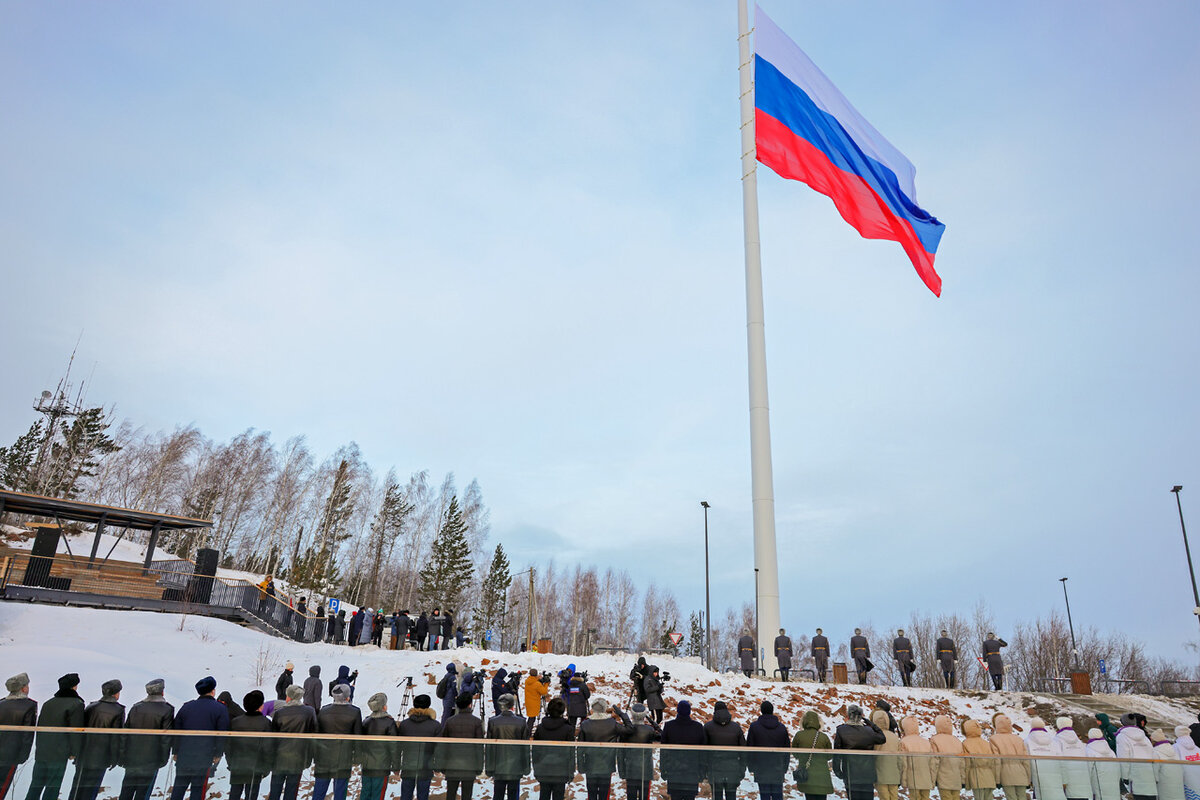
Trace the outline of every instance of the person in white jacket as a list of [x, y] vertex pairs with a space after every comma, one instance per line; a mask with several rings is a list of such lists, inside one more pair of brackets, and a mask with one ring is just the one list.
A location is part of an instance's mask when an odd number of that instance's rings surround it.
[[[1146, 759], [1151, 760], [1156, 757], [1152, 746], [1144, 731], [1135, 725], [1131, 713], [1121, 716], [1122, 727], [1118, 731], [1116, 737], [1116, 754], [1118, 759]], [[1135, 800], [1152, 800], [1158, 795], [1153, 765], [1148, 763], [1133, 763], [1121, 761], [1121, 779], [1129, 782], [1129, 790]]]
[[1176, 737], [1175, 748], [1178, 758], [1183, 761], [1188, 762], [1183, 768], [1184, 792], [1185, 800], [1200, 800], [1200, 749], [1192, 738], [1189, 726], [1183, 725], [1175, 727], [1174, 732]]
[[[1155, 763], [1154, 769], [1159, 800], [1184, 800], [1184, 786], [1183, 765], [1179, 763]], [[1155, 729], [1151, 734], [1154, 757], [1166, 762], [1178, 762], [1178, 756], [1173, 741], [1166, 736], [1165, 732], [1160, 729]]]
[[1071, 758], [1061, 762], [1062, 777], [1065, 788], [1065, 794], [1068, 800], [1091, 800], [1091, 783], [1089, 766], [1086, 760], [1086, 748], [1074, 730], [1072, 720], [1068, 717], [1058, 717], [1056, 721], [1055, 745], [1059, 754]]
[[1066, 800], [1061, 762], [1044, 757], [1059, 755], [1059, 749], [1054, 737], [1046, 728], [1045, 722], [1040, 717], [1032, 717], [1031, 728], [1025, 739], [1029, 755], [1042, 757], [1032, 760], [1032, 778], [1037, 800]]
[[1121, 800], [1121, 773], [1115, 754], [1108, 744], [1100, 728], [1093, 728], [1088, 731], [1088, 741], [1085, 747], [1085, 753], [1088, 758], [1093, 759], [1090, 770], [1093, 796], [1096, 800]]

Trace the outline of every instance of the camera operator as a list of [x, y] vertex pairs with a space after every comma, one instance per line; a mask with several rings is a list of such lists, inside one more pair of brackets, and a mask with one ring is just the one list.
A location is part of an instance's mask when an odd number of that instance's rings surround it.
[[586, 672], [572, 674], [568, 682], [567, 691], [567, 710], [569, 722], [573, 729], [580, 720], [587, 717], [589, 713], [589, 705], [590, 691], [586, 682], [587, 676]]
[[643, 703], [647, 700], [644, 687], [644, 681], [649, 672], [649, 668], [645, 656], [640, 656], [631, 671], [629, 677], [633, 685], [633, 689], [632, 693], [636, 702]]
[[643, 684], [646, 697], [646, 707], [650, 713], [653, 721], [656, 725], [661, 725], [665, 708], [665, 703], [662, 696], [664, 680], [669, 679], [669, 675], [661, 676], [657, 666], [651, 665], [649, 669], [649, 673], [644, 680]]
[[540, 675], [536, 669], [531, 669], [524, 683], [524, 699], [528, 730], [531, 735], [537, 720], [541, 712], [543, 700], [548, 697], [550, 676], [547, 671]]

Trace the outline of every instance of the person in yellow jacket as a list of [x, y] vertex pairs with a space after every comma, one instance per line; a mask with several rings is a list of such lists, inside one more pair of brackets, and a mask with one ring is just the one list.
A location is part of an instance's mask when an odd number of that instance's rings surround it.
[[539, 674], [536, 669], [531, 669], [524, 683], [524, 706], [527, 719], [527, 730], [531, 733], [542, 709], [543, 702], [549, 693], [548, 684], [541, 681]]

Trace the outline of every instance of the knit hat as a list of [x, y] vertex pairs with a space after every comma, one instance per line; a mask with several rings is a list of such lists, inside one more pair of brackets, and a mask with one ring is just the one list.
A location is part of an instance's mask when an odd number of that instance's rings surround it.
[[1056, 719], [1056, 728], [1060, 731], [1067, 728], [1073, 729], [1073, 721], [1070, 717], [1061, 716]]
[[473, 697], [468, 694], [464, 693], [458, 695], [455, 701], [456, 707], [461, 710], [469, 709], [472, 705]]
[[1161, 728], [1156, 728], [1150, 732], [1150, 739], [1156, 744], [1168, 740], [1164, 732]]
[[431, 707], [431, 699], [427, 693], [415, 696], [412, 703], [414, 709], [427, 709]]
[[[1103, 737], [1102, 731], [1098, 728], [1094, 728], [1089, 729], [1087, 733], [1089, 740], [1093, 740], [1102, 739]], [[1188, 728], [1185, 725], [1183, 728], [1185, 732], [1188, 732]]]
[[286, 694], [287, 700], [301, 700], [304, 695], [304, 690], [302, 686], [297, 684], [292, 684], [286, 688]]
[[331, 689], [331, 695], [335, 702], [348, 702], [351, 695], [351, 688], [345, 684], [339, 684]]
[[728, 706], [724, 701], [716, 701], [714, 705], [714, 711], [719, 710], [727, 710]]
[[24, 687], [29, 685], [29, 678], [27, 674], [22, 672], [6, 680], [5, 685], [7, 689], [10, 693], [17, 693]]
[[367, 704], [368, 709], [372, 712], [382, 712], [387, 704], [388, 699], [385, 693], [380, 692], [374, 694], [368, 699]]
[[61, 676], [58, 680], [59, 689], [63, 691], [73, 689], [79, 685], [80, 681], [80, 676], [76, 673], [68, 673], [68, 674]]
[[1047, 726], [1045, 722], [1041, 717], [1035, 716], [1030, 718], [1031, 731], [1033, 729], [1041, 728], [1043, 729]]
[[121, 681], [117, 679], [113, 679], [102, 683], [102, 695], [106, 697], [114, 696], [120, 693], [123, 687]]
[[773, 704], [769, 701], [763, 701], [760, 705], [760, 711], [761, 715], [773, 715], [774, 711]]
[[145, 685], [145, 689], [148, 696], [163, 696], [165, 689], [165, 681], [160, 678], [153, 679]]
[[198, 695], [206, 695], [215, 690], [217, 683], [215, 679], [211, 676], [206, 676], [195, 684], [195, 688]]
[[251, 712], [258, 711], [262, 706], [265, 699], [263, 693], [257, 689], [249, 692], [243, 697], [243, 707], [246, 712]]
[[294, 670], [294, 666], [293, 662], [289, 661], [285, 663], [285, 669], [289, 671], [290, 671]]
[[676, 714], [677, 718], [690, 719], [691, 715], [691, 705], [689, 701], [685, 700], [681, 700], [678, 704], [676, 710]]
[[1183, 725], [1174, 727], [1174, 733], [1177, 738], [1190, 737], [1190, 727]]
[[863, 712], [861, 707], [856, 704], [850, 704], [847, 708], [847, 718], [851, 721], [861, 720], [863, 717]]
[[1132, 727], [1136, 725], [1134, 715], [1131, 713], [1125, 713], [1120, 718], [1120, 722], [1122, 726], [1127, 726]]

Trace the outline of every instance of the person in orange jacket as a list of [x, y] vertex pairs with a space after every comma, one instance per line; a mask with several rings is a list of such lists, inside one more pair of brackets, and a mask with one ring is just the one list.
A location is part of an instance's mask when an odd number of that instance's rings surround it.
[[540, 715], [544, 699], [549, 695], [548, 683], [542, 681], [536, 669], [531, 669], [524, 683], [524, 706], [527, 719], [527, 730], [532, 733], [536, 720]]

